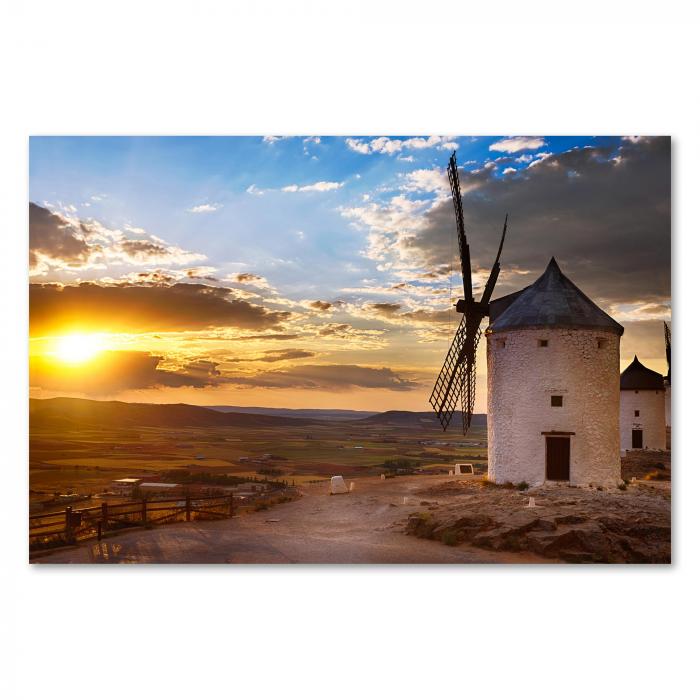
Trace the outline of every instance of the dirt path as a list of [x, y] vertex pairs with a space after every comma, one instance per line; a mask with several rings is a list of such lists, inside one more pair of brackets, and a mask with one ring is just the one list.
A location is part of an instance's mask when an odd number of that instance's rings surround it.
[[[491, 552], [466, 546], [449, 547], [438, 542], [420, 539], [402, 534], [408, 514], [420, 510], [420, 498], [414, 493], [430, 483], [438, 484], [449, 478], [444, 476], [399, 477], [381, 482], [377, 477], [356, 479], [354, 490], [348, 494], [329, 497], [327, 484], [314, 484], [303, 488], [303, 497], [299, 500], [225, 521], [206, 521], [176, 524], [148, 530], [136, 530], [36, 559], [40, 563], [370, 563], [552, 563], [551, 559], [505, 552]], [[403, 505], [404, 496], [409, 502]]]

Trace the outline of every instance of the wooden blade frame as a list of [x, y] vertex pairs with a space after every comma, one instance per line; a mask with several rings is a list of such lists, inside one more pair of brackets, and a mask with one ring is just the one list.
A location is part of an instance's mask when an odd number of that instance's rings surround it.
[[458, 173], [456, 161], [456, 152], [453, 152], [449, 162], [448, 171], [448, 177], [451, 188], [453, 203], [455, 211], [461, 268], [465, 299], [468, 302], [473, 299], [471, 272], [470, 252], [466, 237], [464, 224], [461, 193]]
[[441, 370], [437, 378], [429, 400], [437, 415], [443, 429], [447, 429], [460, 397], [462, 381], [458, 374], [462, 365], [462, 352], [467, 340], [467, 326], [466, 317], [463, 316], [454, 337]]
[[464, 290], [464, 300], [458, 301], [457, 308], [463, 315], [429, 399], [444, 431], [448, 428], [459, 400], [461, 406], [463, 434], [467, 433], [472, 421], [476, 387], [476, 353], [481, 334], [480, 323], [488, 313], [488, 305], [500, 271], [500, 258], [507, 229], [508, 215], [506, 215], [497, 255], [480, 302], [474, 300], [472, 290], [470, 251], [466, 236], [463, 215], [461, 193], [455, 151], [449, 160], [448, 173], [456, 219], [460, 258]]

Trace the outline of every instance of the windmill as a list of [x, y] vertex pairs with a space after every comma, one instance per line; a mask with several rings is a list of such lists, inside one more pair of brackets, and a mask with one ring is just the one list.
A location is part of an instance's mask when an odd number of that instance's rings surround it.
[[460, 299], [456, 305], [457, 312], [462, 314], [462, 318], [437, 379], [429, 400], [444, 430], [448, 427], [459, 400], [461, 405], [463, 434], [466, 434], [471, 424], [475, 395], [476, 371], [476, 351], [481, 334], [480, 323], [488, 314], [489, 304], [500, 270], [500, 257], [506, 233], [508, 216], [506, 215], [497, 255], [480, 301], [474, 299], [472, 289], [470, 251], [466, 236], [463, 217], [462, 202], [456, 157], [456, 152], [453, 152], [448, 165], [448, 178], [450, 183], [456, 218], [458, 243], [464, 292], [464, 299]]
[[669, 387], [671, 384], [671, 332], [669, 327], [665, 321], [664, 323], [665, 344], [666, 350], [666, 355], [668, 370], [667, 377], [666, 377]]

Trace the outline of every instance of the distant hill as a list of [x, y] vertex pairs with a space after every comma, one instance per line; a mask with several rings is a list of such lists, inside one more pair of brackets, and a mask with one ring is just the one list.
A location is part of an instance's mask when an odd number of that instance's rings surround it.
[[[356, 423], [376, 425], [388, 425], [422, 427], [439, 427], [439, 423], [435, 414], [431, 412], [387, 411], [357, 421]], [[487, 423], [487, 418], [486, 414], [474, 414], [472, 420], [472, 427], [486, 427]], [[449, 430], [456, 429], [461, 430], [462, 420], [460, 411], [456, 411], [453, 416]]]
[[377, 412], [371, 411], [361, 411], [345, 409], [299, 409], [256, 407], [224, 406], [208, 406], [205, 408], [227, 413], [231, 412], [294, 418], [308, 419], [330, 421], [337, 421], [358, 420], [377, 415]]
[[[345, 410], [303, 409], [272, 409], [261, 407], [237, 407], [227, 406], [207, 407], [184, 404], [165, 404], [131, 403], [115, 401], [102, 401], [74, 398], [54, 398], [50, 399], [29, 399], [30, 429], [78, 429], [82, 427], [101, 427], [113, 429], [133, 427], [156, 427], [173, 428], [196, 427], [271, 427], [298, 426], [343, 421], [356, 426], [370, 425], [415, 428], [438, 428], [439, 424], [433, 412], [390, 411], [379, 413]], [[486, 414], [475, 414], [472, 423], [473, 427], [486, 427]], [[461, 414], [456, 411], [449, 430], [461, 430]]]
[[246, 426], [254, 427], [303, 425], [314, 422], [307, 419], [216, 411], [209, 408], [185, 404], [162, 404], [130, 403], [114, 401], [100, 401], [72, 398], [55, 398], [51, 399], [30, 399], [29, 414], [31, 428], [78, 428], [88, 426], [112, 428], [139, 427], [173, 427]]

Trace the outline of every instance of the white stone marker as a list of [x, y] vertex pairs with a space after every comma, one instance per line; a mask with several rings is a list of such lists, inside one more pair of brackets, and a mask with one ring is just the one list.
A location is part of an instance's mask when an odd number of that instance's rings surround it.
[[407, 505], [408, 503], [408, 497], [404, 496], [403, 499], [403, 505]]
[[354, 482], [351, 481], [350, 483], [350, 487], [349, 490], [352, 491], [354, 490], [354, 486], [355, 486]]
[[536, 507], [535, 502], [535, 498], [533, 497], [529, 497], [528, 505], [525, 507], [532, 508]]
[[330, 482], [330, 494], [333, 495], [337, 494], [348, 493], [348, 490], [345, 484], [344, 480], [342, 476], [332, 476]]
[[386, 478], [384, 474], [381, 474], [380, 478], [381, 480], [385, 480], [385, 478]]

